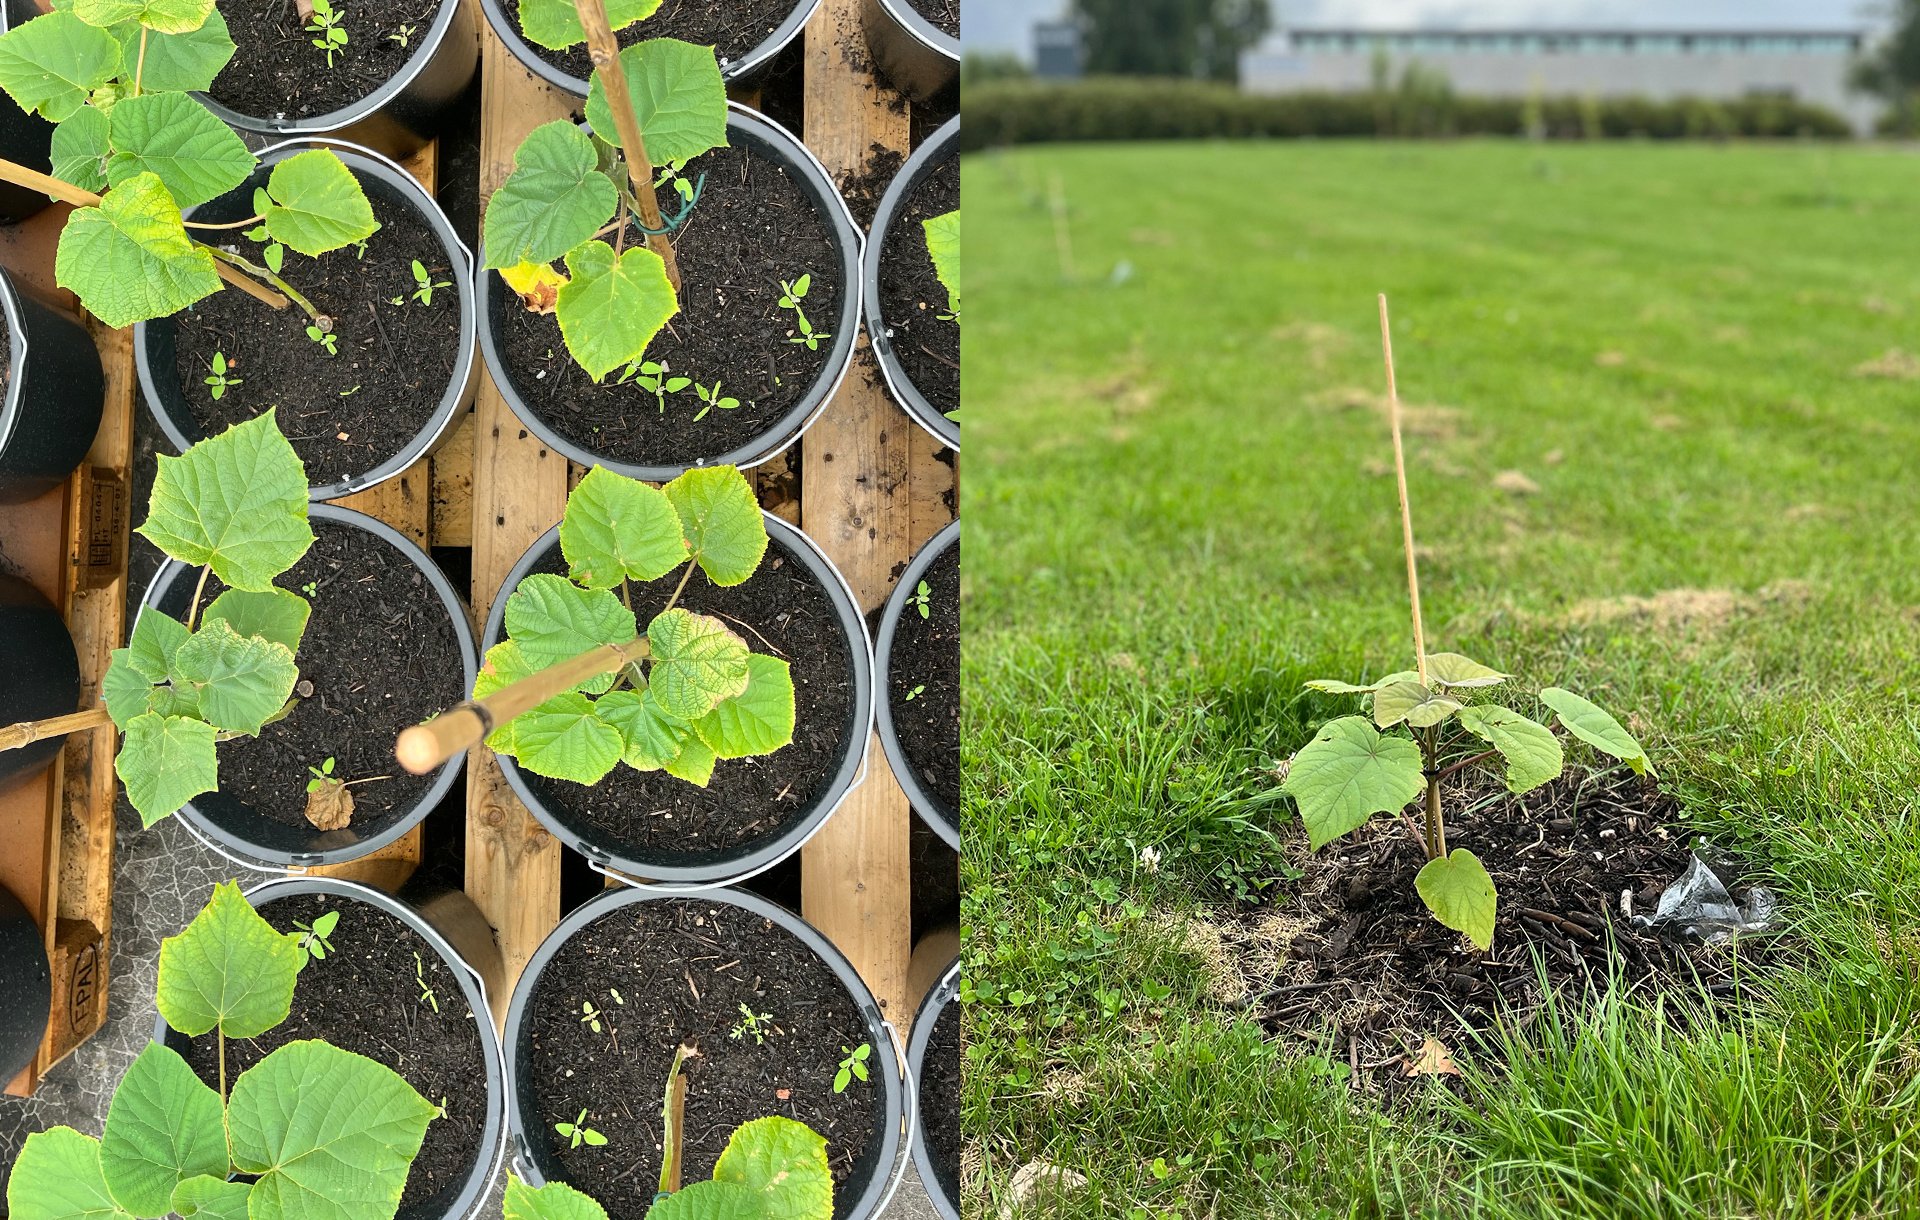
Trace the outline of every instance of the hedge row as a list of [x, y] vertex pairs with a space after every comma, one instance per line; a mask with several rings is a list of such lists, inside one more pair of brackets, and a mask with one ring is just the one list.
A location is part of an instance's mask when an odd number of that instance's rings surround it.
[[1730, 101], [1696, 99], [1486, 98], [1438, 94], [1411, 105], [1401, 92], [1253, 94], [1202, 82], [1132, 78], [1098, 78], [1068, 84], [1006, 81], [979, 84], [965, 90], [963, 144], [968, 151], [1009, 144], [1086, 141], [1393, 136], [1515, 136], [1534, 133], [1553, 138], [1696, 138], [1808, 136], [1840, 140], [1853, 134], [1841, 116], [1823, 108], [1785, 99], [1753, 98]]

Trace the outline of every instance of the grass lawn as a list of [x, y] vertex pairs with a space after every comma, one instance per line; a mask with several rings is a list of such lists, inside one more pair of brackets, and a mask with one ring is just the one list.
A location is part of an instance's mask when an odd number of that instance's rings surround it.
[[[972, 987], [965, 1115], [981, 1203], [995, 1206], [1026, 1162], [1061, 1164], [1091, 1181], [1059, 1214], [1111, 1217], [1920, 1217], [1920, 226], [1920, 156], [1880, 148], [1296, 143], [1047, 148], [968, 161], [965, 915]], [[1303, 837], [1269, 770], [1352, 704], [1301, 693], [1303, 679], [1408, 669], [1411, 653], [1374, 311], [1377, 291], [1391, 295], [1430, 643], [1584, 692], [1623, 715], [1695, 828], [1768, 876], [1806, 953], [1742, 1007], [1663, 1015], [1632, 995], [1548, 1015], [1501, 1049], [1454, 1040], [1467, 1082], [1387, 1107], [1343, 1079], [1344, 1054], [1312, 1039], [1273, 1041], [1235, 1011], [1210, 930], [1256, 902], [1284, 905]], [[1056, 180], [1068, 203], [1074, 279], [1068, 280], [1048, 203]]]

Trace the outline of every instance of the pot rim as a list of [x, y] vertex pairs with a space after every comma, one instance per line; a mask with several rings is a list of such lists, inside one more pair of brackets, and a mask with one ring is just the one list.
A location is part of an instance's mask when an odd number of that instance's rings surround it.
[[[395, 161], [365, 146], [325, 136], [304, 136], [279, 142], [260, 151], [254, 175], [293, 154], [315, 148], [333, 148], [358, 176], [368, 173], [406, 197], [439, 240], [450, 261], [460, 309], [460, 328], [453, 367], [437, 407], [407, 445], [372, 469], [331, 484], [309, 485], [309, 499], [325, 502], [356, 494], [404, 473], [434, 447], [450, 427], [467, 398], [476, 371], [477, 305], [473, 289], [474, 258], [435, 199]], [[149, 353], [147, 338], [151, 324], [172, 321], [172, 316], [134, 324], [133, 347], [142, 400], [177, 452], [182, 453], [193, 444], [170, 412], [161, 407], [160, 382]], [[198, 211], [198, 206], [183, 213], [188, 219]]]
[[[546, 807], [512, 757], [494, 756], [510, 787], [539, 822], [562, 843], [586, 857], [591, 865], [638, 890], [652, 890], [668, 896], [703, 893], [729, 886], [772, 868], [801, 849], [839, 810], [868, 777], [875, 710], [871, 693], [872, 643], [857, 597], [838, 568], [805, 531], [762, 509], [767, 531], [807, 565], [834, 603], [848, 636], [855, 703], [845, 751], [826, 791], [808, 814], [791, 820], [769, 843], [710, 865], [670, 865], [636, 860], [594, 843]], [[481, 657], [504, 637], [504, 616], [508, 598], [532, 569], [558, 543], [558, 524], [534, 541], [515, 564], [493, 598], [481, 639]]]
[[478, 341], [488, 374], [515, 418], [552, 450], [583, 466], [601, 465], [623, 475], [649, 482], [668, 482], [686, 470], [723, 464], [749, 470], [778, 457], [800, 441], [837, 397], [852, 368], [863, 305], [861, 268], [865, 258], [866, 241], [831, 174], [804, 143], [778, 122], [730, 100], [727, 127], [753, 134], [779, 152], [820, 191], [829, 227], [840, 240], [844, 295], [830, 356], [807, 394], [769, 427], [729, 453], [677, 465], [648, 465], [619, 461], [593, 452], [565, 437], [522, 399], [514, 385], [493, 329], [493, 295], [501, 289], [498, 271], [487, 270], [484, 244], [473, 261]]
[[276, 119], [246, 114], [223, 105], [206, 92], [195, 92], [192, 96], [228, 125], [243, 132], [272, 137], [323, 136], [349, 127], [378, 113], [410, 87], [435, 59], [457, 15], [460, 0], [441, 0], [434, 22], [413, 55], [379, 87], [358, 101], [309, 119], [295, 120]]
[[8, 330], [8, 373], [4, 401], [0, 401], [0, 452], [4, 452], [16, 432], [24, 412], [21, 400], [25, 378], [21, 375], [28, 359], [28, 339], [20, 297], [10, 270], [0, 266], [0, 310], [4, 315]]
[[935, 409], [898, 364], [882, 313], [881, 268], [886, 238], [896, 216], [915, 187], [948, 153], [957, 158], [961, 118], [958, 114], [926, 139], [898, 171], [877, 208], [864, 248], [862, 274], [865, 315], [870, 344], [892, 397], [915, 422], [943, 445], [958, 451], [961, 446], [961, 426]]
[[958, 63], [961, 59], [962, 38], [946, 34], [902, 0], [878, 0], [889, 17], [907, 33], [927, 49]]
[[[570, 74], [550, 64], [537, 53], [513, 20], [508, 17], [500, 0], [481, 0], [487, 22], [516, 61], [527, 70], [546, 83], [576, 98], [588, 97], [588, 81]], [[823, 0], [797, 0], [787, 19], [765, 40], [737, 60], [721, 65], [723, 79], [730, 84], [751, 77], [800, 35]]]
[[[174, 814], [204, 845], [243, 867], [278, 875], [290, 870], [303, 874], [307, 868], [338, 864], [361, 858], [397, 840], [419, 824], [446, 797], [466, 760], [461, 753], [444, 763], [434, 781], [413, 808], [380, 833], [340, 848], [331, 848], [315, 853], [296, 853], [260, 848], [214, 825], [190, 800]], [[443, 571], [417, 544], [375, 517], [335, 504], [315, 503], [309, 506], [309, 518], [340, 523], [367, 531], [398, 549], [425, 577], [446, 608], [462, 652], [464, 689], [471, 690], [480, 666], [466, 604]], [[169, 590], [172, 581], [192, 569], [168, 557], [156, 572], [141, 601], [138, 613], [148, 612]]]
[[932, 537], [921, 548], [903, 572], [885, 604], [874, 646], [874, 704], [878, 729], [887, 762], [917, 815], [955, 851], [961, 850], [957, 810], [948, 811], [926, 789], [904, 753], [893, 723], [891, 703], [888, 691], [891, 648], [898, 624], [914, 585], [941, 555], [960, 542], [960, 520], [956, 518]]
[[[691, 896], [618, 889], [599, 893], [567, 915], [535, 950], [515, 985], [502, 1029], [503, 1058], [509, 1082], [519, 1080], [522, 1038], [515, 1032], [527, 1022], [533, 995], [547, 966], [570, 939], [605, 914], [634, 903], [675, 900], [726, 903], [779, 925], [806, 945], [837, 977], [865, 1018], [874, 1052], [870, 1061], [879, 1065], [886, 1117], [876, 1133], [879, 1142], [871, 1178], [844, 1216], [844, 1220], [860, 1220], [875, 1215], [891, 1194], [889, 1181], [896, 1181], [908, 1085], [900, 1062], [898, 1032], [881, 1011], [879, 1003], [845, 955], [803, 917], [774, 902], [744, 890], [724, 889]], [[513, 1171], [534, 1187], [546, 1184], [529, 1143], [520, 1088], [512, 1088], [513, 1121], [510, 1125]]]
[[[514, 1102], [499, 1032], [495, 1026], [484, 981], [479, 972], [409, 901], [367, 885], [339, 878], [299, 876], [270, 878], [242, 890], [255, 909], [274, 898], [314, 893], [330, 894], [367, 903], [402, 921], [432, 946], [458, 980], [476, 1028], [480, 1030], [488, 1077], [488, 1116], [481, 1147], [455, 1207], [443, 1214], [447, 1218], [476, 1216], [492, 1193], [509, 1152]], [[166, 1044], [169, 1034], [177, 1034], [157, 1012], [152, 1041]]]
[[[955, 1002], [958, 994], [961, 963], [957, 954], [951, 961], [939, 980], [922, 1000], [912, 1021], [908, 1044], [908, 1071], [917, 1083], [920, 1079], [934, 1025], [947, 1006]], [[960, 1220], [959, 1201], [948, 1197], [934, 1170], [931, 1151], [927, 1147], [924, 1124], [917, 1124], [911, 1154], [925, 1190], [943, 1220]]]

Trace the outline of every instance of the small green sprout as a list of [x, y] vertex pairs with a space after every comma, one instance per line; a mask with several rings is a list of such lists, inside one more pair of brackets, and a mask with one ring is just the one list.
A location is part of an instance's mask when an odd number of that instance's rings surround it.
[[929, 619], [931, 611], [931, 587], [927, 581], [921, 579], [918, 583], [915, 593], [908, 600], [908, 604], [916, 608], [922, 619]]
[[904, 701], [909, 702], [913, 701], [923, 694], [926, 688], [924, 684], [920, 684], [915, 686], [912, 690], [907, 693]]
[[781, 297], [779, 303], [780, 308], [792, 310], [795, 315], [795, 328], [797, 333], [789, 340], [790, 344], [807, 346], [810, 351], [818, 351], [820, 342], [833, 338], [830, 333], [816, 331], [801, 305], [811, 288], [811, 275], [807, 272], [794, 281], [780, 281]]
[[655, 181], [656, 190], [670, 185], [685, 203], [690, 204], [694, 203], [696, 192], [694, 184], [683, 176], [685, 164], [682, 160], [662, 167]]
[[592, 1032], [598, 1034], [603, 1032], [602, 1018], [603, 1014], [591, 1001], [584, 1001], [581, 1007], [581, 1023], [588, 1025]]
[[721, 396], [721, 382], [717, 381], [710, 387], [695, 383], [694, 388], [699, 399], [704, 404], [699, 412], [694, 418], [694, 422], [701, 420], [713, 409], [730, 410], [738, 408], [741, 404], [737, 398], [730, 396]]
[[838, 1094], [843, 1093], [855, 1079], [865, 1083], [869, 1078], [867, 1063], [871, 1055], [872, 1048], [870, 1043], [863, 1043], [859, 1047], [850, 1049], [842, 1045], [845, 1056], [838, 1066], [834, 1084], [834, 1092]]
[[570, 1141], [569, 1149], [577, 1149], [583, 1144], [594, 1147], [605, 1146], [608, 1142], [606, 1136], [586, 1125], [587, 1110], [583, 1108], [572, 1123], [562, 1122], [555, 1125], [556, 1132]]
[[765, 1046], [767, 1031], [771, 1026], [772, 1013], [756, 1013], [743, 1001], [738, 1007], [743, 1019], [734, 1026], [730, 1033], [731, 1040], [740, 1041], [750, 1035], [758, 1046]]
[[311, 926], [295, 921], [295, 928], [299, 930], [297, 941], [299, 946], [314, 961], [324, 960], [333, 947], [329, 939], [339, 923], [340, 915], [339, 911], [329, 911], [316, 918]]
[[227, 375], [233, 367], [221, 351], [216, 351], [210, 365], [210, 375], [203, 380], [210, 388], [211, 397], [215, 400], [221, 399], [230, 387], [241, 384], [243, 379]]
[[411, 24], [403, 23], [398, 31], [387, 35], [387, 40], [396, 42], [403, 49], [408, 47], [411, 39], [417, 31], [417, 27]]
[[329, 356], [337, 356], [337, 335], [327, 330], [322, 330], [318, 325], [310, 324], [305, 329], [305, 333], [310, 340], [322, 346]]
[[305, 31], [318, 35], [311, 40], [311, 45], [325, 53], [328, 68], [333, 67], [335, 55], [341, 53], [349, 41], [348, 32], [342, 27], [344, 12], [335, 9], [330, 0], [313, 0], [313, 15], [304, 26]]
[[421, 954], [417, 951], [413, 953], [416, 963], [416, 980], [421, 989], [420, 1002], [430, 1005], [433, 1011], [438, 1014], [440, 1010], [434, 989], [428, 984], [424, 977], [424, 962]]
[[304, 595], [310, 599], [317, 595], [317, 581], [309, 581], [301, 586], [301, 590]]
[[413, 299], [424, 305], [431, 305], [434, 290], [452, 287], [450, 281], [434, 281], [420, 260], [416, 259], [412, 261], [412, 273], [417, 286], [412, 295]]
[[655, 396], [660, 413], [664, 414], [668, 396], [683, 392], [694, 384], [691, 378], [679, 376], [671, 376], [669, 367], [663, 362], [644, 360], [628, 365], [615, 384], [624, 384], [631, 380], [643, 390]]
[[618, 990], [610, 988], [609, 994], [616, 1004], [624, 1006], [625, 1002], [623, 998]]
[[[305, 790], [310, 793], [317, 791], [326, 784], [335, 781], [334, 773], [336, 762], [334, 757], [328, 756], [320, 767], [308, 766], [311, 777]], [[313, 586], [309, 585], [308, 590]]]
[[368, 244], [367, 239], [363, 239], [351, 244], [355, 250], [355, 256], [357, 261], [363, 261], [367, 252]]

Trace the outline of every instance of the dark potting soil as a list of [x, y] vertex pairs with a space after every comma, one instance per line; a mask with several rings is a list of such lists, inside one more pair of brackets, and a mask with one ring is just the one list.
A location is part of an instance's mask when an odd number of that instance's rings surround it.
[[[742, 585], [718, 590], [696, 569], [681, 596], [680, 607], [726, 620], [754, 651], [784, 659], [792, 666], [797, 716], [794, 741], [770, 756], [720, 761], [705, 790], [661, 772], [641, 772], [622, 764], [593, 787], [521, 773], [540, 800], [584, 835], [633, 858], [672, 864], [698, 863], [724, 852], [738, 852], [774, 835], [818, 802], [848, 751], [855, 694], [851, 658], [833, 601], [807, 568], [775, 538], [756, 574]], [[666, 602], [680, 576], [677, 572], [632, 592], [639, 623], [646, 624]], [[535, 571], [564, 575], [566, 565], [557, 545]]]
[[961, 32], [961, 0], [908, 0], [913, 9], [942, 32], [950, 36], [959, 37]]
[[[836, 1212], [846, 1214], [845, 1185], [853, 1171], [873, 1172], [869, 1150], [886, 1115], [879, 1059], [891, 1049], [873, 1045], [870, 1079], [834, 1094], [833, 1082], [842, 1057], [870, 1039], [863, 1015], [830, 967], [785, 928], [750, 912], [714, 901], [673, 899], [634, 903], [609, 912], [570, 939], [548, 964], [532, 997], [527, 1025], [523, 1104], [530, 1104], [537, 1127], [526, 1136], [556, 1156], [569, 1183], [600, 1200], [614, 1220], [641, 1220], [654, 1200], [660, 1163], [661, 1099], [674, 1051], [685, 1040], [695, 1041], [701, 1053], [687, 1064], [684, 1181], [707, 1180], [732, 1131], [747, 1121], [776, 1114], [803, 1122], [825, 1138], [836, 1185]], [[572, 1148], [552, 1128], [575, 1119], [584, 1108], [586, 1125], [607, 1136], [606, 1146]], [[743, 1009], [754, 1014], [760, 1034], [743, 1029]], [[583, 1015], [583, 1004], [599, 1012], [599, 1031]]]
[[[791, 16], [800, 0], [666, 0], [653, 16], [616, 33], [622, 48], [646, 39], [669, 37], [715, 48], [722, 68], [756, 50]], [[553, 51], [528, 41], [528, 45], [542, 60], [579, 79], [589, 79], [593, 66], [584, 43], [564, 51]], [[502, 8], [516, 30], [520, 30], [520, 0], [502, 0]]]
[[[289, 252], [283, 274], [323, 313], [334, 318], [338, 355], [331, 356], [305, 333], [310, 320], [297, 306], [274, 311], [238, 290], [224, 289], [176, 316], [176, 381], [199, 426], [210, 435], [276, 407], [280, 424], [317, 487], [366, 473], [392, 458], [414, 440], [440, 406], [458, 353], [460, 300], [452, 284], [457, 278], [433, 229], [414, 211], [373, 190], [368, 194], [381, 229], [368, 241], [364, 259], [351, 246], [313, 260]], [[217, 401], [206, 383], [215, 353], [224, 354], [233, 383]], [[411, 298], [417, 287], [410, 265], [417, 259], [443, 288], [434, 291], [429, 305]], [[246, 257], [260, 256], [253, 243], [241, 243]]]
[[325, 115], [359, 102], [393, 78], [416, 54], [424, 52], [423, 42], [435, 19], [440, 0], [347, 0], [334, 6], [350, 42], [331, 57], [312, 45], [317, 35], [307, 30], [292, 0], [229, 0], [220, 7], [237, 50], [208, 93], [225, 107], [249, 117], [299, 119]]
[[804, 397], [822, 372], [834, 344], [824, 339], [816, 352], [794, 342], [793, 314], [780, 308], [781, 283], [812, 275], [803, 310], [822, 336], [837, 330], [844, 286], [830, 223], [786, 169], [774, 161], [737, 146], [698, 157], [689, 172], [708, 175], [701, 203], [676, 234], [675, 248], [683, 279], [681, 311], [653, 341], [645, 357], [705, 386], [718, 381], [740, 407], [706, 412], [692, 387], [668, 397], [665, 406], [633, 381], [620, 385], [617, 371], [597, 386], [567, 352], [555, 316], [530, 313], [509, 298], [500, 342], [511, 382], [523, 400], [567, 440], [595, 454], [636, 465], [685, 465], [726, 455], [769, 429]]
[[1305, 860], [1297, 894], [1251, 921], [1249, 964], [1258, 965], [1253, 1011], [1269, 1029], [1318, 1038], [1329, 1032], [1359, 1062], [1385, 1068], [1387, 1081], [1402, 1082], [1408, 1061], [1427, 1034], [1461, 1050], [1461, 1022], [1484, 1031], [1499, 1013], [1524, 1022], [1543, 1000], [1535, 958], [1543, 964], [1548, 986], [1573, 1002], [1606, 985], [1610, 970], [1631, 986], [1737, 999], [1736, 965], [1748, 970], [1777, 951], [1765, 938], [1749, 937], [1730, 948], [1682, 942], [1669, 933], [1636, 926], [1621, 913], [1624, 890], [1635, 914], [1652, 913], [1662, 893], [1688, 866], [1692, 846], [1675, 801], [1624, 768], [1595, 775], [1573, 770], [1535, 792], [1515, 797], [1495, 777], [1479, 776], [1446, 790], [1449, 847], [1471, 849], [1489, 869], [1500, 897], [1492, 951], [1483, 954], [1431, 918], [1413, 886], [1424, 857], [1401, 821], [1382, 817]]
[[934, 560], [921, 578], [929, 589], [925, 617], [913, 602], [907, 603], [896, 624], [889, 657], [888, 688], [889, 709], [902, 752], [942, 813], [956, 823], [960, 800], [959, 728], [960, 724], [960, 548], [957, 542]]
[[875, 214], [886, 190], [897, 175], [905, 159], [901, 152], [877, 143], [870, 144], [867, 160], [857, 173], [844, 176], [837, 183], [858, 227], [864, 231], [871, 227]]
[[936, 1019], [925, 1049], [919, 1087], [919, 1112], [929, 1157], [946, 1197], [957, 1204], [960, 1199], [959, 1178], [961, 1155], [960, 1121], [962, 1077], [961, 1005], [949, 1000]]
[[960, 407], [960, 324], [939, 317], [948, 310], [949, 293], [939, 280], [927, 245], [924, 222], [961, 207], [958, 156], [950, 156], [925, 176], [908, 197], [883, 239], [880, 273], [881, 317], [891, 336], [893, 350], [906, 375], [936, 410], [949, 415]]
[[[425, 576], [384, 541], [367, 531], [332, 522], [314, 521], [315, 545], [277, 585], [301, 593], [312, 583], [312, 613], [297, 656], [302, 681], [313, 687], [286, 718], [265, 727], [258, 738], [236, 738], [219, 746], [219, 792], [275, 820], [297, 828], [312, 829], [305, 816], [308, 768], [335, 758], [334, 777], [349, 781], [391, 776], [376, 782], [351, 784], [355, 807], [350, 829], [364, 837], [382, 832], [426, 793], [436, 777], [408, 775], [393, 762], [397, 733], [458, 703], [465, 693], [460, 643], [444, 606]], [[223, 587], [217, 577], [209, 580], [204, 605]]]
[[[232, 1039], [227, 1048], [229, 1083], [274, 1050], [297, 1040], [318, 1039], [382, 1063], [399, 1074], [432, 1104], [445, 1106], [446, 1114], [431, 1121], [402, 1196], [401, 1220], [407, 1220], [408, 1209], [460, 1184], [480, 1155], [487, 1119], [486, 1050], [457, 977], [430, 943], [400, 920], [368, 904], [325, 894], [303, 894], [268, 902], [259, 908], [264, 919], [287, 933], [331, 910], [341, 913], [324, 960], [309, 961], [300, 973], [289, 1019], [256, 1039]], [[210, 1035], [192, 1039], [183, 1055], [202, 1080], [216, 1087], [219, 1079], [217, 1039]], [[433, 992], [434, 1002], [424, 1001], [422, 983]]]

